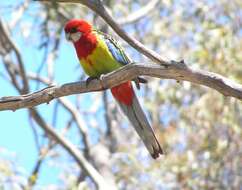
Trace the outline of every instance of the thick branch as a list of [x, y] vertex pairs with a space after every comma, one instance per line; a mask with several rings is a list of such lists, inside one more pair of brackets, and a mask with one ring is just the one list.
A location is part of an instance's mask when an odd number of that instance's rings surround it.
[[31, 107], [36, 106], [43, 103], [49, 103], [53, 99], [65, 96], [70, 95], [89, 92], [94, 91], [98, 91], [109, 88], [113, 87], [121, 83], [126, 81], [131, 80], [136, 77], [141, 75], [154, 77], [166, 79], [173, 79], [181, 81], [190, 81], [190, 82], [206, 86], [216, 90], [226, 96], [230, 96], [242, 100], [242, 85], [234, 82], [218, 74], [210, 72], [189, 68], [183, 61], [177, 62], [171, 61], [173, 62], [168, 63], [168, 66], [162, 66], [155, 64], [131, 64], [113, 72], [103, 76], [102, 81], [94, 80], [90, 82], [87, 86], [85, 81], [65, 84], [61, 86], [51, 86], [43, 89], [37, 92], [20, 96], [16, 96], [2, 97], [0, 100], [0, 110], [16, 110], [22, 108], [27, 108]]

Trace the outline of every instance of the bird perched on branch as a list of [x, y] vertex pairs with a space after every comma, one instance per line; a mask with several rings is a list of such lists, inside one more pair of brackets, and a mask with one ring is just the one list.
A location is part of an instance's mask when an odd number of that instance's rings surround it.
[[[90, 24], [84, 20], [78, 19], [72, 19], [66, 23], [65, 28], [64, 28], [67, 40], [73, 42], [77, 55], [84, 70], [87, 75], [89, 75], [89, 80], [95, 78], [99, 78], [103, 74], [105, 74], [115, 70], [127, 64], [132, 63], [128, 57], [125, 53], [120, 45], [110, 36], [94, 29], [91, 24]], [[128, 118], [134, 127], [136, 131], [144, 143], [149, 152], [154, 159], [159, 157], [159, 155], [163, 153], [162, 149], [139, 103], [132, 86], [131, 81], [128, 81], [112, 88], [111, 87], [111, 92], [114, 97], [120, 106], [122, 110]], [[135, 80], [137, 84], [143, 80], [141, 78], [137, 78], [133, 80]]]

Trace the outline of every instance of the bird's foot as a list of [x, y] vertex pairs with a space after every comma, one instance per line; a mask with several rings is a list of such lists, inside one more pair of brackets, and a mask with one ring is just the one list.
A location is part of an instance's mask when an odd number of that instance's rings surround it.
[[91, 76], [87, 78], [86, 81], [86, 87], [88, 87], [89, 83], [94, 80], [99, 80], [99, 77], [93, 77]]
[[139, 83], [145, 84], [148, 83], [148, 80], [144, 78], [140, 77], [137, 77]]
[[86, 87], [88, 87], [89, 83], [93, 80], [98, 80], [99, 81], [101, 85], [103, 90], [105, 89], [102, 81], [103, 77], [103, 75], [99, 76], [101, 77], [93, 77], [91, 76], [87, 78], [86, 83]]
[[144, 84], [149, 82], [145, 79], [141, 77], [138, 77], [132, 80], [134, 81], [137, 88], [138, 89], [140, 89], [140, 83]]
[[103, 82], [104, 75], [102, 73], [99, 78], [100, 83], [102, 87], [102, 90], [105, 90], [106, 88]]

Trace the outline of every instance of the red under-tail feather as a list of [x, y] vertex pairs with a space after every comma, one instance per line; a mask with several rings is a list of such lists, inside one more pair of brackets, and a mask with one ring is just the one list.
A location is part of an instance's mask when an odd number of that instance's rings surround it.
[[130, 82], [123, 83], [118, 86], [112, 88], [111, 91], [116, 100], [117, 100], [122, 103], [128, 106], [130, 106], [132, 103], [132, 99], [134, 95], [134, 91], [133, 91], [131, 82], [129, 81]]
[[138, 133], [151, 155], [154, 159], [159, 157], [160, 154], [163, 154], [162, 148], [161, 148], [159, 143], [142, 109], [134, 92], [131, 82], [130, 81], [117, 86], [112, 88], [111, 91], [113, 95], [118, 102], [122, 110], [129, 119], [132, 124], [135, 128], [136, 132]]

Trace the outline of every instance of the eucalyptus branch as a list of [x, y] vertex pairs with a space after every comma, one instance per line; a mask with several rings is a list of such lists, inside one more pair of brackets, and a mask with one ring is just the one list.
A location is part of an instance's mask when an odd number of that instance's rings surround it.
[[225, 96], [230, 96], [242, 100], [242, 85], [234, 82], [218, 74], [214, 73], [191, 68], [186, 65], [183, 61], [177, 62], [172, 61], [167, 63], [167, 66], [154, 64], [130, 64], [108, 74], [102, 76], [100, 80], [93, 80], [87, 85], [85, 81], [75, 82], [62, 85], [61, 86], [53, 85], [36, 92], [24, 95], [18, 96], [12, 96], [4, 97], [0, 98], [0, 110], [16, 110], [22, 108], [28, 108], [36, 106], [43, 103], [49, 103], [52, 99], [58, 98], [69, 95], [77, 94], [95, 91], [99, 91], [110, 88], [127, 81], [135, 78], [142, 75], [166, 79], [174, 79], [180, 81], [189, 81], [193, 83], [206, 86], [216, 90], [221, 93]]

